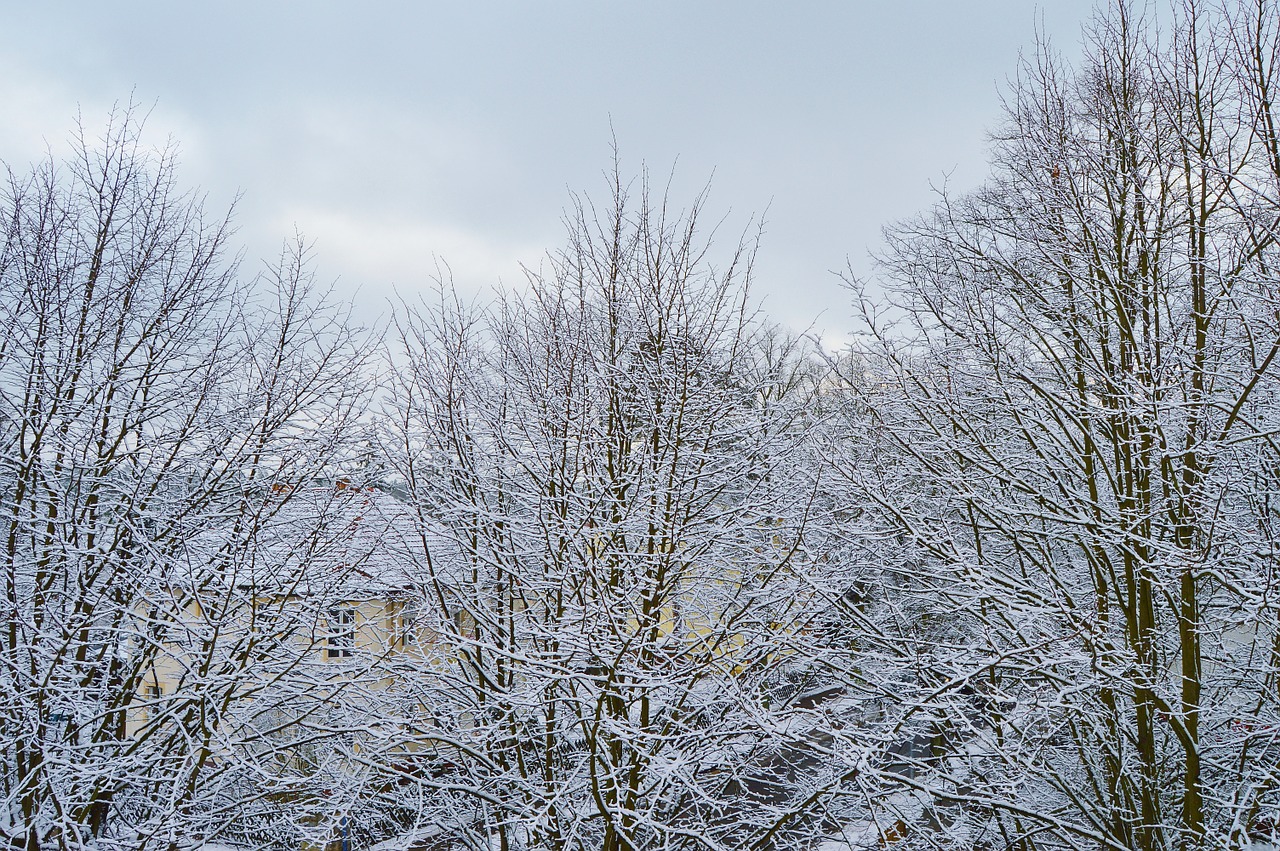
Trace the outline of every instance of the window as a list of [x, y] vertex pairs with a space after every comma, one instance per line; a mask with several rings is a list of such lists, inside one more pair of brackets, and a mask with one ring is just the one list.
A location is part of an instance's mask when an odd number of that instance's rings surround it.
[[329, 631], [327, 639], [327, 658], [342, 658], [352, 656], [354, 647], [356, 614], [354, 608], [344, 607], [329, 611]]
[[407, 603], [402, 605], [395, 619], [395, 642], [402, 647], [407, 647], [416, 642], [417, 622], [417, 610], [412, 604]]
[[152, 683], [144, 685], [143, 691], [144, 703], [140, 715], [142, 721], [152, 721], [158, 719], [163, 713], [158, 703], [164, 695], [163, 686], [153, 681]]

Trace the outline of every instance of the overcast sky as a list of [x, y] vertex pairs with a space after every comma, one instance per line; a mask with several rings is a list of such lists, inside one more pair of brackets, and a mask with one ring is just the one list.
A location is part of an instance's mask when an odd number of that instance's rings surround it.
[[236, 218], [241, 243], [252, 260], [274, 253], [296, 226], [316, 243], [318, 274], [358, 297], [371, 316], [395, 288], [408, 295], [429, 279], [437, 257], [447, 261], [459, 286], [476, 290], [493, 281], [519, 284], [521, 262], [533, 265], [562, 239], [560, 217], [572, 189], [603, 197], [613, 129], [628, 173], [646, 165], [663, 180], [675, 164], [674, 191], [682, 203], [714, 173], [708, 211], [728, 215], [729, 235], [768, 208], [757, 283], [768, 313], [794, 326], [813, 326], [831, 340], [850, 327], [848, 300], [831, 269], [867, 271], [883, 225], [928, 207], [933, 185], [973, 188], [985, 174], [986, 135], [1000, 120], [1000, 91], [1041, 31], [1069, 59], [1079, 54], [1079, 30], [1093, 0], [853, 0], [818, 2], [479, 2], [218, 2], [4, 3], [6, 37], [0, 51], [0, 158], [18, 167], [64, 143], [78, 108], [93, 126], [114, 103], [134, 99], [152, 109], [148, 130], [157, 145], [170, 133], [182, 144], [182, 182], [203, 188], [218, 206], [241, 194]]

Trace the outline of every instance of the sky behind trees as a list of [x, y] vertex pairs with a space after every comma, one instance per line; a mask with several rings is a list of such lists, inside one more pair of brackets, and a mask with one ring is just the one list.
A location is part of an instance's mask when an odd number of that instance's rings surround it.
[[217, 209], [237, 198], [238, 236], [254, 266], [297, 229], [315, 242], [318, 275], [353, 293], [371, 318], [395, 289], [412, 295], [444, 260], [463, 289], [478, 292], [499, 278], [508, 286], [521, 284], [520, 263], [536, 265], [544, 251], [559, 244], [569, 189], [603, 197], [612, 137], [617, 139], [624, 173], [674, 171], [673, 198], [687, 198], [712, 175], [712, 209], [729, 210], [727, 239], [763, 213], [767, 223], [756, 283], [770, 313], [795, 327], [813, 326], [831, 340], [850, 327], [848, 300], [831, 271], [846, 266], [865, 274], [882, 226], [929, 206], [933, 185], [974, 186], [985, 171], [986, 134], [998, 125], [1001, 88], [1041, 31], [1068, 59], [1079, 55], [1079, 28], [1090, 15], [1091, 0], [1057, 0], [1044, 8], [1025, 0], [874, 3], [862, 1], [779, 6], [761, 2], [596, 4], [583, 2], [452, 4], [226, 3], [187, 9], [148, 1], [108, 7], [21, 3], [5, 11], [12, 37], [0, 55], [1, 158], [18, 167], [64, 144], [78, 108], [94, 133], [114, 101], [150, 105], [149, 137], [158, 144], [170, 133], [181, 145], [183, 183], [202, 186]]

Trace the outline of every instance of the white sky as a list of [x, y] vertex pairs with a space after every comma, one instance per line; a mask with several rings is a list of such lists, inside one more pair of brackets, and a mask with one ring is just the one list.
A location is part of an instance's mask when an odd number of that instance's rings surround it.
[[708, 212], [729, 215], [725, 239], [768, 208], [756, 283], [768, 313], [796, 327], [812, 326], [832, 341], [852, 325], [847, 296], [830, 270], [851, 266], [864, 275], [884, 225], [928, 207], [933, 184], [971, 189], [985, 174], [986, 135], [1000, 120], [1000, 90], [1041, 29], [1064, 55], [1073, 59], [1092, 0], [857, 0], [779, 3], [760, 0], [589, 2], [352, 2], [261, 0], [189, 4], [166, 2], [7, 2], [0, 2], [7, 34], [0, 51], [0, 158], [18, 168], [65, 141], [78, 107], [93, 124], [115, 101], [154, 104], [148, 131], [157, 144], [170, 132], [182, 143], [181, 181], [207, 191], [213, 205], [224, 207], [240, 192], [236, 223], [250, 261], [273, 254], [296, 227], [316, 243], [317, 271], [374, 316], [395, 288], [410, 296], [444, 259], [463, 288], [522, 281], [519, 263], [533, 265], [562, 239], [560, 219], [571, 189], [604, 196], [613, 125], [627, 172], [646, 164], [660, 180], [675, 166], [675, 196], [682, 203], [714, 173]]

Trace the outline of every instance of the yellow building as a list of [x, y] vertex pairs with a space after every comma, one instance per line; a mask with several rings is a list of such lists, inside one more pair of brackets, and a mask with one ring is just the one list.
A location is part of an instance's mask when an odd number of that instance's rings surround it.
[[[137, 641], [154, 644], [154, 658], [143, 675], [127, 720], [131, 737], [160, 720], [176, 698], [207, 679], [209, 670], [234, 658], [245, 671], [262, 668], [266, 683], [250, 683], [243, 691], [248, 699], [264, 701], [271, 686], [308, 692], [312, 698], [323, 699], [347, 681], [371, 688], [387, 688], [404, 664], [426, 663], [435, 632], [419, 620], [416, 587], [407, 565], [412, 528], [406, 506], [387, 491], [342, 480], [332, 487], [315, 487], [295, 492], [278, 489], [265, 499], [255, 519], [256, 533], [228, 563], [223, 581], [192, 588], [179, 581], [170, 583], [151, 604], [182, 612], [161, 630], [139, 627]], [[145, 611], [139, 613], [140, 624], [152, 622]]]

